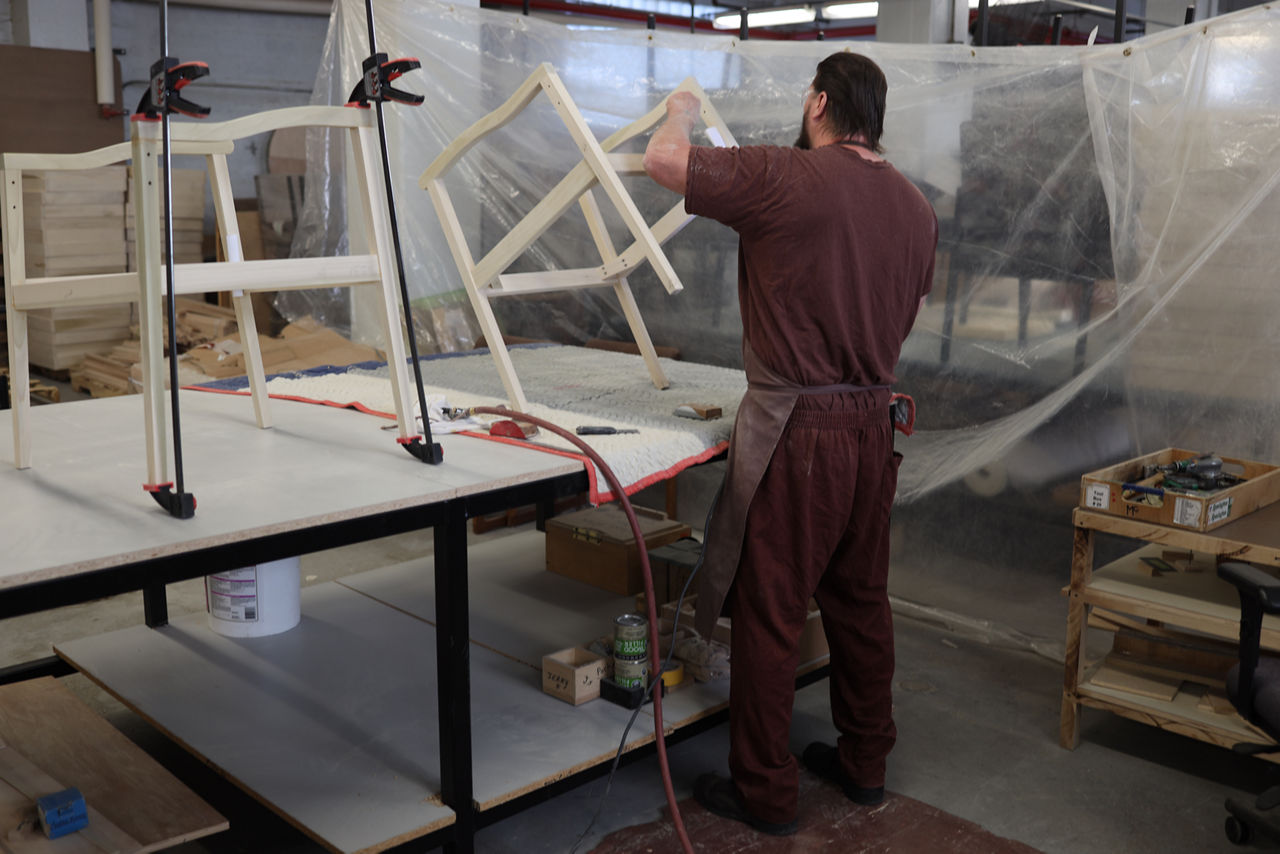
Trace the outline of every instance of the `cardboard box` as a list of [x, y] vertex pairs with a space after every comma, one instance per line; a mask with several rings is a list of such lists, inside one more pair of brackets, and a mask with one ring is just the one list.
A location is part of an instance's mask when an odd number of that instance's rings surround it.
[[[645, 589], [639, 554], [631, 528], [623, 511], [616, 504], [569, 513], [553, 518], [546, 523], [546, 565], [548, 570], [621, 595], [633, 595]], [[636, 506], [635, 511], [648, 549], [652, 550], [689, 535], [690, 527], [657, 511]]]
[[608, 660], [581, 647], [571, 647], [542, 657], [542, 687], [544, 692], [575, 705], [600, 697], [600, 681], [605, 677]]
[[1141, 479], [1144, 466], [1166, 464], [1199, 456], [1196, 452], [1175, 448], [1168, 448], [1086, 474], [1082, 477], [1080, 507], [1109, 514], [1204, 532], [1219, 527], [1280, 499], [1280, 467], [1221, 455], [1225, 471], [1242, 476], [1246, 481], [1233, 486], [1200, 495], [1168, 491], [1161, 496], [1122, 488]]

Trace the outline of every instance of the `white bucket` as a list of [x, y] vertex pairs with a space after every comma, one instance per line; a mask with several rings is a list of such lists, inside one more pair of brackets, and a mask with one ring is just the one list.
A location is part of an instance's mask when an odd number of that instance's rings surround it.
[[297, 556], [253, 566], [229, 570], [206, 577], [206, 597], [210, 628], [215, 632], [228, 637], [260, 637], [284, 632], [298, 624], [300, 617], [300, 561]]

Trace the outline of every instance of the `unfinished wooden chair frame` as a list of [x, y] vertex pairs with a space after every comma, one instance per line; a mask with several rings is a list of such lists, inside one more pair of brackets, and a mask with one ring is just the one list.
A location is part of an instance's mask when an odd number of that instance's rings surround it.
[[[612, 287], [656, 388], [669, 386], [628, 283], [627, 276], [646, 259], [669, 294], [683, 289], [661, 246], [694, 218], [684, 213], [682, 199], [650, 228], [625, 188], [620, 176], [643, 174], [642, 154], [612, 154], [616, 147], [660, 123], [666, 116], [666, 98], [647, 114], [598, 142], [551, 65], [541, 64], [505, 103], [462, 133], [428, 166], [418, 184], [429, 192], [469, 298], [498, 369], [511, 406], [523, 411], [528, 405], [489, 301], [504, 296], [604, 287]], [[466, 152], [484, 137], [509, 123], [544, 91], [582, 153], [583, 159], [500, 240], [478, 263], [474, 260], [443, 178]], [[576, 202], [581, 206], [601, 261], [596, 267], [517, 274], [504, 272]], [[736, 146], [734, 138], [694, 79], [689, 77], [674, 90], [694, 93], [701, 101], [701, 117], [714, 144]], [[594, 188], [599, 185], [629, 230], [634, 242], [619, 253], [609, 236]]]
[[[265, 377], [250, 294], [255, 291], [368, 286], [380, 288], [383, 327], [401, 443], [416, 435], [407, 406], [410, 397], [401, 314], [373, 112], [367, 109], [319, 106], [274, 110], [219, 123], [171, 123], [172, 154], [206, 156], [224, 262], [174, 265], [174, 290], [177, 295], [230, 291], [242, 340], [255, 417], [260, 428], [271, 426]], [[167, 483], [169, 462], [165, 409], [162, 330], [164, 285], [160, 160], [163, 154], [160, 121], [134, 121], [131, 141], [79, 154], [3, 154], [0, 173], [6, 306], [15, 462], [17, 468], [31, 467], [27, 310], [136, 302], [139, 306], [148, 485]], [[293, 126], [346, 129], [355, 164], [347, 185], [367, 235], [368, 254], [298, 259], [244, 260], [226, 160], [237, 139]], [[29, 170], [79, 170], [129, 161], [133, 164], [131, 192], [135, 202], [138, 270], [133, 272], [27, 278], [24, 244], [22, 174]]]

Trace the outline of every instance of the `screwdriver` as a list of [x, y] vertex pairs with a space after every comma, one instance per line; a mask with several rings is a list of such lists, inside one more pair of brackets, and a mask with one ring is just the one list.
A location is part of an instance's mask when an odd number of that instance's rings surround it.
[[639, 433], [638, 429], [625, 428], [621, 429], [610, 426], [578, 426], [575, 430], [576, 434], [581, 435], [609, 435], [625, 433]]

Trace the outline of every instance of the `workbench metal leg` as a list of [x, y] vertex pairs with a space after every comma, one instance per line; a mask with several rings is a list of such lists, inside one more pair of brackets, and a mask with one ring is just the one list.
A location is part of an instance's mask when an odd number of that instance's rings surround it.
[[144, 612], [146, 625], [151, 628], [158, 628], [168, 625], [168, 620], [166, 586], [161, 583], [147, 585], [143, 588]]
[[1085, 665], [1084, 636], [1089, 609], [1083, 598], [1084, 589], [1091, 577], [1094, 549], [1093, 530], [1076, 526], [1074, 533], [1070, 588], [1069, 592], [1063, 692], [1060, 728], [1060, 743], [1063, 748], [1074, 749], [1079, 743], [1079, 709], [1078, 688], [1082, 678]]
[[454, 838], [444, 849], [452, 854], [469, 854], [473, 852], [476, 821], [473, 799], [469, 642], [468, 580], [465, 504], [461, 499], [449, 503], [443, 521], [434, 527], [434, 558], [437, 634], [437, 682], [442, 791], [443, 802], [455, 812]]
[[556, 506], [556, 499], [554, 495], [549, 495], [539, 498], [535, 505], [535, 529], [540, 532], [545, 532], [546, 528], [546, 522], [555, 516]]

